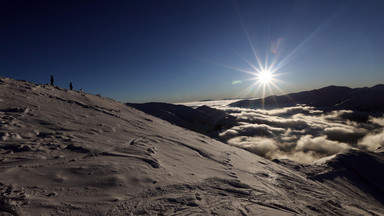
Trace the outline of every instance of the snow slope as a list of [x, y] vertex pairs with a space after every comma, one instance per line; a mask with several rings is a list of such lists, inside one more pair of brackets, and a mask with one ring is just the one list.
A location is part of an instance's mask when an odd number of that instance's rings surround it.
[[[313, 178], [310, 174], [320, 170], [327, 170], [333, 168], [327, 163], [306, 165], [305, 170], [296, 168], [304, 165], [296, 165], [272, 162], [246, 151], [214, 140], [208, 137], [173, 125], [110, 99], [75, 91], [70, 91], [56, 87], [36, 84], [0, 77], [0, 215], [197, 215], [384, 215], [383, 203], [367, 191], [358, 189], [365, 186], [366, 182], [358, 181], [358, 185], [342, 176], [331, 184], [320, 178]], [[382, 152], [361, 155], [378, 158], [374, 163], [377, 170], [369, 170], [362, 174], [375, 178], [374, 172], [381, 172], [383, 167]], [[383, 182], [375, 181], [379, 188], [383, 188]], [[342, 187], [346, 182], [349, 187]]]

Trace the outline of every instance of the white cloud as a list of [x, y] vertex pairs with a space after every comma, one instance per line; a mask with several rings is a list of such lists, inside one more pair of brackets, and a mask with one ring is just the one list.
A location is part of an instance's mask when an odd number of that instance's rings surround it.
[[324, 130], [324, 134], [328, 136], [326, 137], [331, 140], [348, 143], [352, 145], [355, 145], [358, 141], [359, 140], [364, 137], [366, 133], [367, 133], [365, 129], [361, 128], [354, 128], [350, 126], [336, 126], [338, 127], [333, 127], [327, 128]]
[[309, 152], [296, 151], [296, 152], [282, 156], [280, 157], [284, 158], [299, 162], [304, 163], [310, 163], [323, 157], [323, 156], [311, 151]]
[[248, 150], [262, 156], [272, 159], [276, 158], [279, 159], [285, 158], [306, 163], [319, 159], [326, 156], [335, 154], [346, 148], [352, 147], [367, 150], [374, 150], [381, 146], [384, 146], [384, 132], [382, 129], [384, 125], [384, 117], [372, 117], [367, 113], [348, 110], [341, 110], [329, 112], [325, 112], [305, 105], [298, 105], [296, 106], [269, 110], [242, 108], [223, 106], [219, 108], [236, 117], [238, 125], [224, 131], [219, 134], [219, 138], [223, 141], [228, 143]]
[[331, 155], [335, 154], [349, 147], [347, 144], [329, 140], [324, 136], [318, 137], [313, 138], [311, 135], [306, 135], [301, 137], [297, 143], [296, 150], [299, 151], [307, 152], [311, 151], [319, 154], [328, 156]]
[[383, 126], [384, 126], [384, 117], [371, 117], [370, 120], [370, 122]]
[[[314, 108], [314, 107], [305, 106], [301, 105], [299, 105], [292, 107], [288, 107], [276, 109], [266, 110], [260, 109], [256, 109], [255, 112], [267, 115], [285, 116], [289, 116], [300, 113], [319, 113], [319, 112], [313, 112]], [[322, 111], [320, 111], [321, 114]]]
[[275, 140], [267, 138], [256, 137], [240, 136], [228, 140], [228, 143], [235, 146], [243, 148], [258, 155], [271, 159], [271, 156], [277, 152], [278, 150], [277, 144]]
[[382, 133], [374, 134], [370, 134], [366, 136], [360, 141], [358, 145], [362, 148], [372, 151], [373, 151], [380, 147], [384, 146], [384, 131], [380, 132]]
[[325, 128], [325, 130], [324, 130], [326, 134], [341, 134], [346, 135], [354, 133], [354, 130], [352, 128], [348, 127], [349, 128], [345, 127], [332, 127], [330, 128]]
[[236, 136], [257, 136], [274, 137], [285, 132], [285, 129], [273, 127], [265, 124], [241, 124], [241, 125], [233, 127], [230, 129], [219, 134], [219, 136], [223, 139], [229, 139]]
[[219, 134], [219, 137], [225, 140], [227, 140], [234, 137], [238, 136], [239, 133], [236, 130], [230, 129], [228, 130], [227, 130]]

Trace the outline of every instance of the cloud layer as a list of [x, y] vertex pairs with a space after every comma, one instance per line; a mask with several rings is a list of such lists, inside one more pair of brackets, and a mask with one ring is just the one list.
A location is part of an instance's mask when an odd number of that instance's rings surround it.
[[223, 131], [219, 135], [219, 139], [232, 145], [238, 146], [261, 156], [271, 159], [280, 159], [285, 158], [301, 162], [310, 162], [328, 156], [333, 155], [347, 148], [358, 148], [364, 150], [374, 151], [379, 147], [384, 146], [384, 117], [372, 117], [368, 113], [356, 112], [345, 110], [334, 111], [326, 113], [309, 106], [297, 105], [298, 106], [279, 109], [267, 110], [239, 108], [234, 108], [225, 106], [215, 107], [226, 111], [237, 119], [238, 125]]

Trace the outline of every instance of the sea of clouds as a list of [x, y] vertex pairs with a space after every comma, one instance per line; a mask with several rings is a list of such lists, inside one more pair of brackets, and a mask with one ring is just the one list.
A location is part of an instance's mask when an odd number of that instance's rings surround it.
[[302, 105], [270, 110], [229, 107], [228, 101], [191, 103], [185, 105], [191, 106], [210, 105], [211, 107], [225, 111], [236, 118], [238, 125], [220, 132], [219, 139], [224, 142], [242, 148], [269, 159], [289, 159], [300, 162], [308, 163], [324, 157], [330, 156], [340, 152], [348, 148], [357, 148], [363, 150], [373, 151], [384, 145], [384, 116], [373, 116], [367, 113], [360, 112], [356, 112], [349, 110], [341, 110], [329, 112], [324, 112], [313, 107]]

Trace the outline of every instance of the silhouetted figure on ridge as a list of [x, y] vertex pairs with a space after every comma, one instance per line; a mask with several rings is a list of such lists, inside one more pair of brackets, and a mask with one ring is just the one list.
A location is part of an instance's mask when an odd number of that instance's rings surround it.
[[53, 87], [54, 83], [54, 80], [53, 75], [51, 75], [50, 79], [50, 83]]
[[73, 86], [71, 81], [69, 85], [70, 90], [73, 90]]

